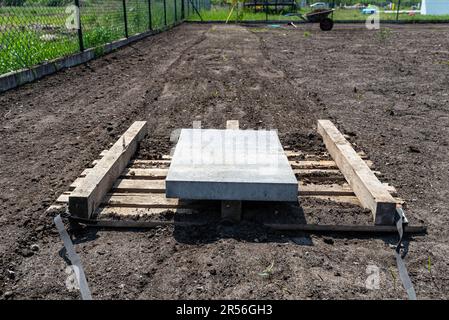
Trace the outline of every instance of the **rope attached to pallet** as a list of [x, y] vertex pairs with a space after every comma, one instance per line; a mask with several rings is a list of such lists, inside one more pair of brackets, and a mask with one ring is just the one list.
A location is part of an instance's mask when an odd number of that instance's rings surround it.
[[67, 232], [62, 221], [61, 215], [57, 215], [54, 219], [54, 222], [61, 238], [64, 244], [68, 257], [72, 264], [76, 279], [79, 286], [80, 293], [83, 300], [92, 300], [91, 293], [87, 282], [82, 264], [80, 258], [76, 252], [73, 244], [68, 233]]
[[403, 212], [402, 208], [396, 208], [396, 225], [399, 235], [399, 240], [397, 245], [395, 249], [395, 255], [400, 278], [405, 289], [407, 293], [409, 300], [415, 300], [417, 299], [415, 290], [409, 276], [405, 263], [403, 259], [405, 256], [405, 251], [401, 250], [404, 232], [404, 227], [407, 223], [404, 212]]

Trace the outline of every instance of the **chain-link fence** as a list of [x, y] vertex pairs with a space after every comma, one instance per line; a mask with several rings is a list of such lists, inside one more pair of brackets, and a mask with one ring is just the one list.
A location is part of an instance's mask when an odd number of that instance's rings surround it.
[[193, 5], [200, 11], [210, 8], [210, 0], [0, 0], [0, 75], [21, 69], [30, 67], [43, 62], [75, 53], [90, 48], [95, 47], [150, 30], [159, 30], [182, 20], [194, 12]]
[[[446, 0], [427, 0], [426, 10], [422, 11], [421, 7], [424, 1], [419, 0], [326, 0], [226, 0], [212, 0], [212, 8], [203, 8], [200, 13], [201, 17], [197, 15], [189, 15], [189, 20], [196, 21], [263, 21], [302, 21], [298, 14], [306, 14], [314, 10], [320, 9], [333, 9], [332, 18], [334, 21], [351, 22], [364, 21], [374, 12], [379, 14], [380, 21], [419, 22], [449, 22], [449, 5]], [[435, 9], [429, 10], [430, 5]]]

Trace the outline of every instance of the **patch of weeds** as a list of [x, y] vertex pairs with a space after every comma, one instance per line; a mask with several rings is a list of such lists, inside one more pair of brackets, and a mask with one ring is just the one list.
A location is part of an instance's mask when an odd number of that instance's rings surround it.
[[306, 38], [311, 37], [311, 33], [308, 31], [304, 31], [304, 37]]

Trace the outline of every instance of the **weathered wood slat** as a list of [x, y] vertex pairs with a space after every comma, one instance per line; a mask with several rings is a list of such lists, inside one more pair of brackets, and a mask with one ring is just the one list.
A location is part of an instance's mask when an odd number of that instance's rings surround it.
[[98, 162], [92, 170], [83, 178], [82, 182], [72, 193], [69, 197], [69, 210], [72, 215], [84, 218], [89, 218], [94, 213], [96, 209], [101, 203], [103, 198], [126, 167], [131, 158], [136, 151], [138, 142], [143, 139], [147, 132], [146, 121], [137, 121], [130, 127]]
[[[335, 170], [339, 172], [338, 168], [334, 161], [310, 161], [304, 160], [306, 161], [289, 161], [290, 165], [291, 165], [292, 169], [297, 169], [301, 170], [306, 169], [312, 169]], [[147, 167], [155, 166], [159, 166], [168, 167], [170, 164], [170, 160], [143, 160], [137, 159], [130, 162], [130, 168], [141, 166], [149, 166]], [[375, 172], [379, 174], [381, 172], [375, 171]]]
[[141, 193], [165, 193], [165, 180], [145, 180], [123, 179], [118, 179], [111, 189], [115, 192], [125, 192], [134, 193], [132, 192]]
[[170, 165], [171, 161], [162, 159], [160, 160], [148, 160], [134, 159], [136, 160], [131, 160], [129, 164], [129, 168], [130, 167], [147, 166], [151, 167], [158, 166], [162, 166], [167, 167]]
[[146, 208], [162, 208], [166, 209], [175, 208], [173, 209], [182, 208], [190, 208], [195, 207], [194, 203], [181, 201], [177, 199], [172, 199], [166, 198], [164, 194], [126, 195], [116, 195], [112, 194], [105, 197], [104, 204], [110, 207], [123, 207]]
[[193, 129], [201, 129], [202, 127], [202, 122], [200, 121], [193, 121], [192, 126]]
[[229, 130], [239, 130], [239, 121], [237, 120], [227, 120], [226, 125], [226, 129]]
[[[291, 160], [289, 162], [293, 169], [338, 169], [338, 167], [335, 162], [336, 161], [330, 160]], [[130, 168], [141, 166], [150, 166], [148, 167], [157, 166], [161, 166], [166, 167], [170, 165], [170, 159], [152, 160], [147, 160], [137, 159], [130, 162]], [[371, 161], [364, 161], [370, 167], [373, 165]], [[164, 158], [168, 158], [170, 156], [164, 156]]]
[[[290, 231], [313, 232], [339, 232], [372, 233], [398, 233], [396, 226], [372, 225], [327, 225], [305, 224], [266, 224], [264, 225], [274, 230], [285, 231]], [[404, 226], [404, 232], [409, 233], [425, 233], [428, 229], [424, 226]]]
[[[111, 190], [115, 192], [156, 193], [165, 193], [165, 182], [164, 180], [167, 169], [128, 169], [127, 167], [121, 177], [113, 186]], [[302, 196], [318, 195], [341, 196], [347, 195], [354, 196], [354, 193], [349, 185], [329, 184], [304, 184], [299, 181], [299, 194]], [[70, 190], [73, 190], [81, 184], [83, 178], [79, 178], [74, 181], [70, 187]], [[384, 184], [388, 191], [392, 194], [396, 194], [396, 189], [388, 184]]]
[[[330, 160], [290, 160], [290, 163], [293, 169], [338, 169], [338, 167], [335, 162], [336, 161]], [[365, 162], [370, 168], [373, 166], [373, 162], [369, 160], [365, 160]]]
[[364, 208], [368, 208], [372, 211], [374, 219], [376, 225], [390, 225], [394, 223], [394, 217], [396, 209], [396, 201], [378, 179], [375, 175], [338, 130], [330, 120], [318, 120], [318, 131], [322, 136], [327, 149], [359, 199]]
[[[314, 158], [318, 159], [314, 161], [330, 161], [332, 160], [319, 159], [324, 157], [322, 155], [314, 154], [309, 154], [301, 152], [298, 152], [290, 150], [284, 150], [284, 151], [286, 155], [289, 159], [293, 159], [297, 157]], [[366, 161], [369, 166], [372, 165], [372, 161], [368, 160], [367, 161], [368, 157], [365, 152], [362, 151], [358, 152], [357, 153], [360, 157]]]
[[96, 214], [97, 218], [103, 218], [107, 216], [119, 215], [120, 216], [148, 216], [157, 215], [167, 211], [167, 210], [171, 210], [176, 214], [191, 214], [193, 211], [189, 208], [173, 208], [169, 209], [165, 208], [143, 208], [121, 207], [111, 207], [106, 206], [106, 207], [99, 207]]

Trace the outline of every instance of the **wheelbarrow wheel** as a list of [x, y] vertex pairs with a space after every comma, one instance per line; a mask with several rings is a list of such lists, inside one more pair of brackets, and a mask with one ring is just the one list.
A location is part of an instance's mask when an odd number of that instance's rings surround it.
[[334, 23], [332, 19], [328, 18], [324, 18], [324, 19], [320, 21], [320, 29], [323, 31], [328, 31], [332, 30]]

